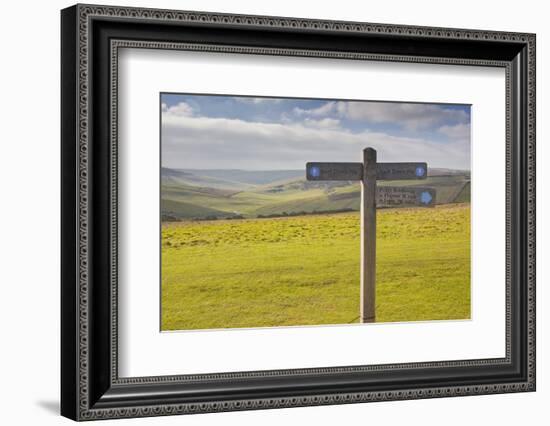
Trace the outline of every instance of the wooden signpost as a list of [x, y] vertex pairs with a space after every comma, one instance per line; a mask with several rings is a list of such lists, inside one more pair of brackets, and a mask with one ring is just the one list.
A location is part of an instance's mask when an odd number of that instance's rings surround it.
[[366, 147], [363, 151], [363, 163], [335, 163], [307, 162], [306, 167], [306, 176], [309, 181], [351, 181], [356, 180], [361, 182], [361, 275], [360, 320], [364, 323], [375, 321], [376, 251], [376, 205], [391, 207], [404, 206], [420, 206], [429, 207], [435, 204], [435, 190], [430, 188], [408, 187], [390, 187], [382, 186], [377, 188], [377, 180], [404, 180], [427, 179], [427, 163], [378, 163], [376, 149]]

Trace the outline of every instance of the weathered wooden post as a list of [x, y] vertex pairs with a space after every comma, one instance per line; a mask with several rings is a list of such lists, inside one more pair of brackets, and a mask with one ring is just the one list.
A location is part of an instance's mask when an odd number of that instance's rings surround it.
[[431, 188], [412, 187], [377, 187], [377, 180], [400, 180], [427, 179], [427, 163], [378, 163], [376, 149], [366, 147], [363, 151], [363, 163], [332, 163], [310, 162], [306, 163], [306, 179], [314, 181], [361, 181], [361, 251], [360, 294], [360, 321], [366, 323], [375, 321], [376, 265], [376, 206], [393, 207], [422, 206], [426, 207], [435, 205], [435, 190]]
[[375, 321], [376, 263], [376, 184], [377, 154], [375, 149], [367, 148], [363, 150], [363, 174], [361, 182], [361, 245], [360, 292], [360, 318], [363, 323]]

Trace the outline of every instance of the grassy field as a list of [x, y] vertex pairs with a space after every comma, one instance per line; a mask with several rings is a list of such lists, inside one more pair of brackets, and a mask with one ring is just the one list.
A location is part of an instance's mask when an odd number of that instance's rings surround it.
[[[359, 213], [353, 213], [299, 216], [286, 218], [164, 223], [162, 229], [162, 330], [171, 330], [354, 323], [359, 319]], [[432, 209], [387, 209], [378, 211], [377, 234], [377, 279], [376, 310], [378, 322], [462, 319], [470, 318], [470, 204], [440, 205]]]

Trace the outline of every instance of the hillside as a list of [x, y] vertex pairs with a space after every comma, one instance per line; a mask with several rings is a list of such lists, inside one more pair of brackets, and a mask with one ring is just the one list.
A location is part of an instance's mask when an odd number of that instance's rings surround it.
[[262, 185], [271, 184], [278, 181], [291, 180], [295, 180], [304, 177], [304, 171], [296, 170], [269, 170], [263, 171], [228, 169], [211, 169], [207, 170], [185, 169], [173, 169], [163, 167], [161, 171], [162, 183], [177, 183], [218, 188], [228, 188], [232, 189], [241, 188], [248, 188]]
[[[161, 209], [163, 220], [207, 219], [243, 217], [249, 218], [271, 216], [292, 215], [349, 210], [359, 210], [360, 196], [360, 184], [356, 182], [339, 181], [315, 182], [306, 180], [303, 171], [295, 170], [261, 171], [233, 170], [207, 170], [175, 169], [161, 168]], [[378, 181], [379, 186], [395, 186], [426, 187], [436, 189], [436, 204], [445, 204], [470, 201], [470, 172], [442, 169], [431, 169], [429, 177], [425, 180], [397, 181]]]

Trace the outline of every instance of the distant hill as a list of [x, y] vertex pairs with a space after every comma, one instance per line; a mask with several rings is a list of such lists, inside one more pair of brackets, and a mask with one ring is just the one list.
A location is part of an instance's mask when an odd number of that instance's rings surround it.
[[194, 204], [181, 201], [176, 201], [168, 199], [161, 199], [161, 208], [163, 220], [170, 219], [198, 219], [220, 217], [229, 217], [233, 216], [232, 214], [218, 210], [205, 207]]
[[460, 170], [444, 168], [428, 168], [428, 176], [470, 176], [470, 171], [468, 170]]
[[161, 168], [161, 180], [162, 184], [185, 185], [202, 186], [212, 188], [221, 188], [237, 190], [247, 188], [252, 186], [243, 182], [229, 180], [229, 177], [223, 178], [219, 178], [199, 173], [193, 173], [185, 170], [165, 168]]
[[233, 169], [172, 169], [163, 167], [161, 171], [161, 177], [168, 179], [181, 179], [186, 181], [190, 181], [222, 185], [225, 186], [252, 186], [269, 184], [278, 181], [303, 178], [305, 177], [305, 170], [270, 170], [260, 171]]
[[[352, 181], [331, 181], [323, 182], [307, 181], [302, 170], [249, 171], [245, 170], [224, 170], [220, 169], [206, 170], [178, 169], [162, 168], [161, 173], [161, 207], [162, 215], [165, 220], [250, 217], [337, 211], [342, 210], [358, 210], [360, 199], [360, 183]], [[436, 188], [436, 204], [444, 204], [458, 202], [470, 202], [470, 172], [447, 169], [429, 169], [429, 177], [425, 180], [395, 181], [379, 181], [380, 186], [416, 186]]]

